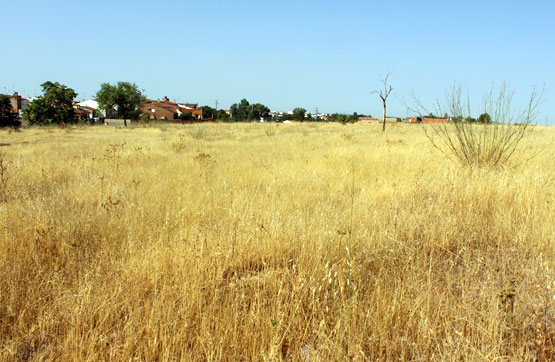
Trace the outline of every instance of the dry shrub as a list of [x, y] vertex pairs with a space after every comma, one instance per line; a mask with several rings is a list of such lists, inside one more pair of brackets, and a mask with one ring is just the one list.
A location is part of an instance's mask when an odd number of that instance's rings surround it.
[[[483, 98], [483, 114], [489, 115], [490, 124], [477, 124], [471, 120], [470, 100], [462, 100], [462, 88], [455, 86], [446, 93], [444, 103], [437, 103], [436, 114], [448, 114], [451, 120], [448, 124], [443, 123], [433, 124], [424, 128], [425, 134], [432, 144], [446, 156], [471, 167], [496, 167], [506, 165], [525, 135], [528, 128], [537, 115], [537, 108], [541, 101], [543, 92], [538, 95], [535, 90], [531, 93], [527, 107], [521, 110], [516, 109], [512, 103], [514, 92], [508, 89], [507, 85], [503, 84], [497, 90], [493, 85], [489, 94]], [[428, 114], [418, 102], [417, 110], [421, 114]]]

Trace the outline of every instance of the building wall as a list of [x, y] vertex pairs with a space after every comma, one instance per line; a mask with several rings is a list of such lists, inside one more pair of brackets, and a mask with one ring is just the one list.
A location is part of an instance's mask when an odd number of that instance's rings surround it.
[[158, 104], [154, 103], [147, 103], [140, 106], [139, 108], [142, 112], [150, 115], [150, 119], [159, 120], [164, 119], [168, 120], [172, 120], [176, 118], [176, 113], [172, 110]]
[[8, 95], [7, 97], [9, 98], [13, 113], [19, 113], [20, 110], [24, 109], [27, 104], [26, 100], [20, 96], [16, 91], [13, 95]]
[[410, 119], [410, 123], [424, 123], [428, 124], [439, 123], [448, 123], [449, 121], [449, 119], [445, 118], [437, 118], [417, 117], [411, 117]]
[[17, 113], [19, 109], [18, 105], [17, 98], [13, 97], [14, 96], [9, 96], [10, 101], [12, 109], [12, 112]]
[[198, 109], [180, 108], [180, 112], [183, 113], [191, 113], [195, 116], [202, 118], [203, 115], [202, 110], [203, 109]]
[[97, 110], [90, 107], [83, 106], [77, 105], [79, 104], [74, 104], [73, 109], [74, 107], [74, 113], [76, 118], [80, 120], [89, 120], [94, 117], [98, 116], [98, 112]]
[[202, 109], [196, 107], [196, 104], [191, 105], [192, 107], [187, 107], [184, 105], [180, 105], [174, 102], [171, 102], [165, 98], [161, 101], [148, 101], [142, 104], [139, 108], [142, 112], [150, 115], [150, 119], [161, 120], [161, 119], [170, 120], [176, 120], [180, 114], [185, 113], [190, 113], [200, 119], [203, 115]]

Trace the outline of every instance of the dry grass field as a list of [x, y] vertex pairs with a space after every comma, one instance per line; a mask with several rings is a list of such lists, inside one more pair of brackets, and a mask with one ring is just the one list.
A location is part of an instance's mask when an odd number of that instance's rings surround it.
[[382, 134], [380, 125], [301, 124], [246, 124], [162, 125], [130, 128], [92, 127], [0, 130], [0, 360], [123, 361], [542, 361], [555, 360], [555, 163], [554, 150], [555, 128], [533, 127], [507, 168], [471, 170], [449, 161], [428, 142], [419, 125], [393, 124]]

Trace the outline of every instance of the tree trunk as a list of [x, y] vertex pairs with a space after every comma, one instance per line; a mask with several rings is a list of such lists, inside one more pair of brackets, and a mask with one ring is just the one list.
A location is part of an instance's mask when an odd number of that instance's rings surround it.
[[382, 131], [385, 131], [386, 123], [386, 104], [384, 101], [383, 106], [383, 127]]

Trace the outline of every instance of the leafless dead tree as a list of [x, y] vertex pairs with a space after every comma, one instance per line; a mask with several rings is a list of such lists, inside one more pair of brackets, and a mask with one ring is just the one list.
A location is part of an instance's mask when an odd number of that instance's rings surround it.
[[391, 86], [388, 87], [388, 79], [392, 72], [388, 72], [385, 77], [381, 77], [381, 83], [383, 84], [384, 88], [383, 90], [376, 90], [370, 93], [372, 94], [376, 93], [381, 99], [383, 103], [383, 127], [382, 131], [385, 131], [386, 121], [386, 101], [392, 90]]

